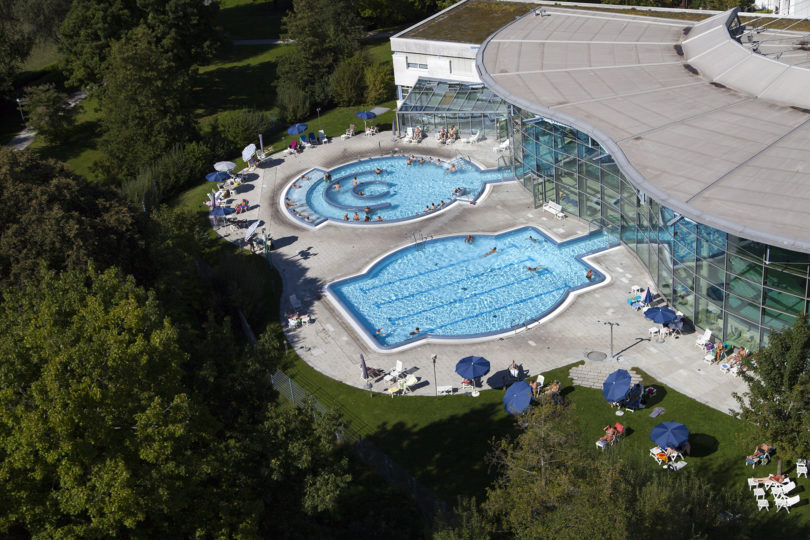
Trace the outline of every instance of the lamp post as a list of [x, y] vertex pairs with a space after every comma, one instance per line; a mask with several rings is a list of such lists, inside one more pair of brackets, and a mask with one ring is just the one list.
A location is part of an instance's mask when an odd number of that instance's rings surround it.
[[23, 112], [23, 110], [21, 104], [21, 100], [18, 98], [16, 98], [16, 99], [23, 123], [25, 122], [25, 118]]
[[321, 108], [317, 106], [316, 110], [318, 117], [319, 132], [321, 129], [322, 131], [320, 117], [320, 112]]
[[614, 326], [619, 326], [619, 322], [600, 321], [596, 322], [601, 322], [605, 325], [610, 325], [610, 354], [612, 359], [614, 356], [614, 352], [613, 354], [614, 349], [613, 330]]
[[436, 395], [437, 397], [438, 395], [438, 386], [436, 376], [436, 366], [437, 354], [432, 354], [431, 359], [433, 364], [434, 378], [434, 384]]

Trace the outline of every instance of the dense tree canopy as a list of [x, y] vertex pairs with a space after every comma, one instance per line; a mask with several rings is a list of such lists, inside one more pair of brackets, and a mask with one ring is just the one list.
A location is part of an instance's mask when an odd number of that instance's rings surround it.
[[761, 430], [756, 444], [767, 441], [776, 446], [776, 451], [779, 458], [779, 473], [782, 466], [782, 458], [792, 459], [810, 454], [810, 368], [810, 328], [805, 317], [799, 317], [793, 326], [770, 334], [767, 346], [754, 354], [756, 365], [752, 372], [743, 372], [742, 376], [748, 385], [748, 391], [742, 396], [735, 396], [741, 407], [741, 417], [757, 425]]
[[105, 154], [104, 167], [105, 176], [116, 178], [135, 175], [142, 166], [152, 162], [174, 144], [184, 142], [195, 134], [189, 101], [191, 80], [187, 71], [179, 68], [160, 49], [155, 38], [146, 27], [140, 26], [113, 45], [108, 61], [104, 68], [105, 85], [101, 94], [103, 136], [100, 144]]
[[153, 39], [156, 49], [173, 64], [184, 70], [196, 63], [210, 57], [221, 41], [221, 36], [214, 26], [219, 2], [206, 2], [199, 0], [75, 0], [62, 25], [60, 43], [73, 82], [85, 85], [101, 83], [103, 76], [103, 66], [110, 55], [112, 45], [138, 26], [144, 26], [146, 33]]
[[91, 183], [69, 172], [64, 165], [52, 160], [42, 159], [31, 151], [15, 152], [8, 148], [0, 148], [0, 196], [2, 200], [15, 202], [6, 206], [0, 228], [0, 284], [20, 283], [30, 276], [36, 276], [41, 265], [54, 270], [85, 268], [93, 260], [99, 269], [115, 265], [134, 273], [142, 245], [135, 213], [112, 192], [97, 184]]

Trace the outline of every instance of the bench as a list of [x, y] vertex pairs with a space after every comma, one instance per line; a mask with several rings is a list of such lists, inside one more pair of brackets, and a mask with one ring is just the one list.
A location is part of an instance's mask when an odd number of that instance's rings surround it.
[[543, 210], [554, 214], [557, 219], [565, 219], [566, 215], [562, 210], [562, 208], [560, 204], [550, 201], [544, 204], [542, 208]]
[[452, 385], [450, 386], [441, 386], [437, 387], [437, 392], [439, 395], [446, 394], [452, 394], [454, 390], [454, 389]]

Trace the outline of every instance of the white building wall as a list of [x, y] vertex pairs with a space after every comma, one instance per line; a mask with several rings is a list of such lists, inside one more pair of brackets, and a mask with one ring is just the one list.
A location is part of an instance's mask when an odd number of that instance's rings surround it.
[[393, 54], [393, 63], [395, 84], [402, 87], [412, 87], [420, 77], [475, 83], [481, 83], [475, 68], [475, 59], [479, 46], [467, 43], [460, 43], [392, 37], [390, 41]]

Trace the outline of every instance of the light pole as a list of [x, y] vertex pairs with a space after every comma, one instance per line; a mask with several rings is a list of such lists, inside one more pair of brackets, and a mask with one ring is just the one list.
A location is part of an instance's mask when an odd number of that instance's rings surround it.
[[434, 378], [434, 384], [436, 395], [437, 397], [438, 395], [438, 386], [436, 376], [436, 366], [437, 354], [432, 354], [431, 359], [433, 364]]
[[23, 123], [25, 122], [25, 118], [23, 112], [23, 110], [21, 104], [21, 100], [18, 98], [16, 98], [16, 99]]
[[614, 351], [613, 330], [614, 326], [619, 326], [619, 322], [600, 321], [596, 321], [602, 323], [605, 325], [610, 325], [610, 354], [612, 359], [614, 356], [613, 349]]
[[318, 118], [319, 131], [323, 129], [321, 127], [320, 116], [319, 114], [321, 109], [320, 107], [317, 107], [316, 110], [318, 117]]

